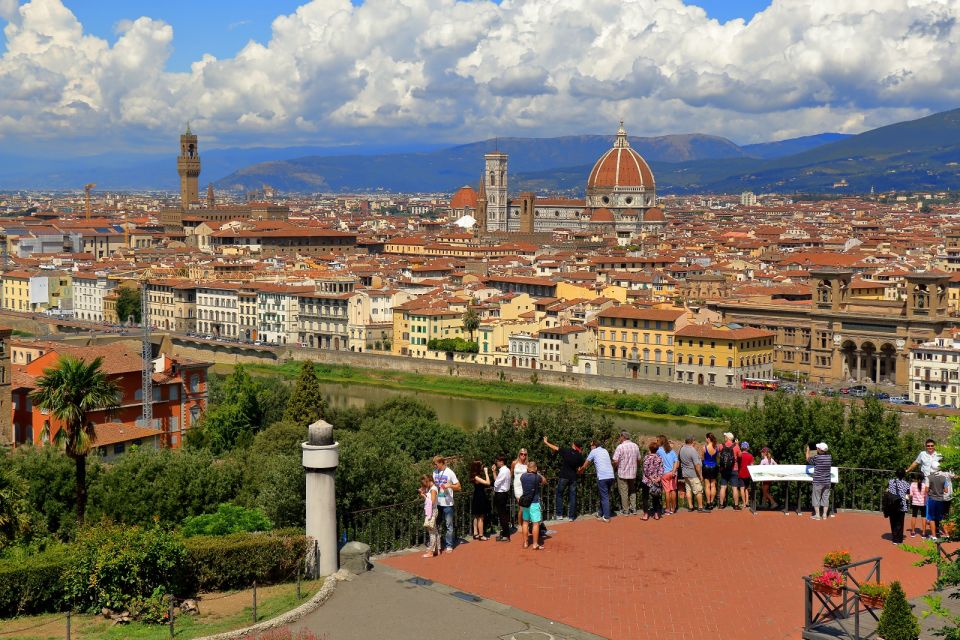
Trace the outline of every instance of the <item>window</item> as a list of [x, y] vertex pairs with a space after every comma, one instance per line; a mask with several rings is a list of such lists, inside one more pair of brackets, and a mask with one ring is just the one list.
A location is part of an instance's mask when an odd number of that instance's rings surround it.
[[200, 377], [197, 373], [190, 376], [190, 392], [195, 393], [199, 392], [200, 388]]

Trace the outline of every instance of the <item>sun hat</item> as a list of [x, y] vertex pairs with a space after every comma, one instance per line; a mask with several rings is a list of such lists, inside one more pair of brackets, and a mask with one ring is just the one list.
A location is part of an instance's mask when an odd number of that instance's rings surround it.
[[828, 450], [828, 446], [825, 442], [821, 442], [816, 445], [817, 450], [826, 451]]
[[734, 438], [734, 434], [730, 432], [724, 432], [723, 434], [725, 438], [729, 440], [733, 440]]

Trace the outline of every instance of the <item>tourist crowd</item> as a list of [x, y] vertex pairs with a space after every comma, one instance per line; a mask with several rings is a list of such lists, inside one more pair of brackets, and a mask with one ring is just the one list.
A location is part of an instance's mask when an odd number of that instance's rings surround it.
[[[657, 520], [677, 513], [679, 494], [683, 494], [689, 512], [705, 513], [731, 505], [734, 511], [748, 507], [754, 487], [750, 466], [777, 465], [769, 447], [762, 447], [756, 459], [749, 442], [737, 440], [731, 432], [724, 433], [722, 443], [710, 432], [702, 446], [689, 436], [677, 451], [663, 434], [641, 447], [624, 430], [612, 454], [598, 440], [591, 441], [587, 453], [582, 442], [574, 441], [563, 447], [544, 438], [542, 443], [560, 459], [552, 514], [543, 513], [542, 491], [548, 482], [524, 447], [510, 463], [502, 454], [490, 468], [477, 459], [470, 464], [468, 482], [473, 485], [471, 507], [473, 540], [486, 541], [486, 519], [492, 514], [487, 489], [493, 487], [493, 513], [500, 530], [495, 540], [507, 543], [514, 529], [509, 514], [511, 493], [517, 505], [517, 527], [525, 548], [543, 549], [541, 522], [550, 515], [559, 520], [577, 518], [577, 485], [585, 470], [594, 465], [599, 502], [598, 520], [608, 523], [613, 515], [612, 500], [615, 486], [620, 502], [619, 516], [639, 515], [641, 520]], [[915, 521], [921, 519], [921, 535], [940, 536], [939, 524], [946, 514], [952, 492], [949, 475], [939, 470], [940, 458], [931, 439], [913, 464], [889, 481], [882, 511], [890, 520], [893, 542], [902, 542], [905, 514], [912, 509], [911, 535], [915, 535]], [[461, 490], [461, 482], [442, 456], [434, 457], [434, 474], [421, 477], [420, 495], [424, 498], [424, 526], [428, 534], [425, 558], [454, 550], [454, 493]], [[827, 519], [830, 502], [833, 458], [826, 443], [822, 442], [806, 447], [806, 471], [811, 480], [812, 520]], [[777, 509], [780, 505], [772, 495], [770, 482], [759, 482], [761, 508]], [[921, 470], [909, 485], [904, 478], [919, 466]], [[441, 523], [446, 532], [442, 543], [439, 534]]]

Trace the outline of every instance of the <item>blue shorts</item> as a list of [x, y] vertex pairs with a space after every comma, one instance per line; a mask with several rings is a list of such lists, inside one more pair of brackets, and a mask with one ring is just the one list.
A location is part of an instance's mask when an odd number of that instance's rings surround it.
[[950, 503], [948, 502], [936, 500], [928, 500], [926, 518], [928, 521], [939, 522], [948, 514]]
[[542, 522], [542, 515], [541, 504], [539, 502], [530, 504], [530, 507], [524, 507], [522, 510], [522, 516], [524, 521], [535, 523]]

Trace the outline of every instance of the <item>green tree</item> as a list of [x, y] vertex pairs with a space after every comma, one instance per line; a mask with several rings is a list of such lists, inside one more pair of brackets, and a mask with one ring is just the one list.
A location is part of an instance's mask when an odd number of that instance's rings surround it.
[[211, 535], [220, 536], [245, 532], [262, 532], [273, 529], [273, 524], [259, 509], [248, 509], [235, 505], [226, 503], [220, 505], [215, 513], [188, 517], [184, 519], [182, 534], [186, 537], [201, 535]]
[[242, 489], [244, 470], [241, 463], [232, 458], [216, 458], [210, 450], [176, 450], [139, 447], [126, 453], [102, 471], [90, 488], [92, 502], [91, 517], [131, 525], [151, 526], [154, 522], [164, 527], [175, 527], [185, 518], [215, 511], [220, 504], [233, 501]]
[[468, 306], [462, 317], [463, 329], [469, 333], [470, 341], [473, 341], [475, 331], [480, 327], [480, 318], [475, 308]]
[[[36, 380], [37, 389], [30, 396], [36, 408], [48, 411], [51, 417], [63, 423], [54, 435], [54, 442], [65, 449], [66, 454], [75, 461], [76, 516], [79, 526], [83, 523], [87, 500], [86, 462], [88, 454], [94, 446], [96, 434], [94, 424], [88, 417], [90, 413], [119, 405], [121, 395], [119, 387], [101, 368], [102, 358], [95, 358], [91, 363], [69, 356], [61, 356], [55, 366], [44, 370], [43, 375]], [[44, 437], [49, 437], [49, 427]]]
[[141, 320], [141, 295], [138, 289], [122, 286], [117, 289], [117, 297], [116, 310], [118, 318], [121, 322], [126, 322], [130, 316], [133, 316], [135, 322], [139, 323]]
[[20, 541], [28, 536], [32, 527], [33, 515], [28, 498], [28, 485], [23, 479], [15, 475], [12, 468], [4, 465], [0, 470], [0, 551], [9, 545]]
[[261, 409], [262, 423], [258, 428], [263, 428], [269, 425], [282, 420], [291, 395], [291, 387], [289, 382], [279, 377], [254, 377], [253, 381], [257, 391], [257, 400]]
[[[75, 474], [73, 461], [53, 448], [26, 446], [0, 457], [0, 466], [10, 469], [13, 474], [27, 483], [26, 498], [31, 510], [38, 516], [34, 523], [38, 535], [49, 533], [68, 540], [71, 536], [77, 521], [70, 517], [75, 498]], [[94, 459], [88, 463], [88, 483], [91, 488], [96, 486], [103, 466]]]
[[322, 394], [313, 361], [307, 360], [302, 363], [296, 385], [287, 402], [283, 418], [285, 422], [303, 426], [307, 426], [324, 417], [326, 410], [326, 403]]
[[258, 387], [242, 365], [237, 365], [231, 375], [226, 378], [218, 390], [218, 400], [204, 415], [199, 426], [191, 431], [188, 443], [192, 446], [209, 448], [216, 453], [225, 452], [238, 445], [245, 446], [249, 444], [256, 432], [263, 428], [263, 413], [258, 394]]
[[916, 640], [920, 634], [920, 628], [917, 617], [913, 614], [899, 581], [894, 581], [891, 585], [890, 592], [886, 599], [877, 630], [878, 636], [886, 640]]

